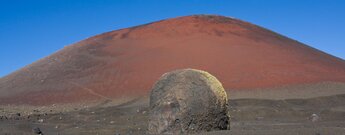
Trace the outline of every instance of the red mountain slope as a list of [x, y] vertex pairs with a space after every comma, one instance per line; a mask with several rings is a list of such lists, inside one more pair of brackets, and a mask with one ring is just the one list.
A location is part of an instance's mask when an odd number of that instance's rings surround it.
[[240, 20], [219, 16], [198, 15], [170, 19], [130, 28], [113, 31], [98, 35], [69, 46], [54, 54], [25, 67], [7, 76], [0, 79], [0, 103], [5, 104], [9, 103], [20, 104], [40, 104], [63, 103], [86, 101], [101, 99], [115, 99], [120, 97], [139, 96], [147, 94], [154, 83], [163, 73], [176, 69], [187, 68], [194, 68], [207, 71], [216, 76], [222, 83], [225, 89], [241, 89], [264, 88], [296, 84], [314, 83], [326, 81], [345, 82], [345, 61], [322, 52], [268, 30]]

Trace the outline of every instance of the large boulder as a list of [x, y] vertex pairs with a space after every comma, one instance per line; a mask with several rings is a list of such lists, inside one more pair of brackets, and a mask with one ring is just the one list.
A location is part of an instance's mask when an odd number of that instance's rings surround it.
[[149, 128], [149, 134], [170, 134], [193, 133], [202, 131], [221, 130], [229, 129], [229, 123], [228, 106], [227, 95], [221, 83], [212, 75], [204, 71], [192, 69], [184, 69], [170, 72], [163, 75], [153, 87], [151, 92], [150, 99]]

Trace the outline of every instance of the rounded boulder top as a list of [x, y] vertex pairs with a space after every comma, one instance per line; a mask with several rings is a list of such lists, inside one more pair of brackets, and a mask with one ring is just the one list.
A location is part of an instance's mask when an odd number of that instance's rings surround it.
[[166, 73], [159, 79], [153, 87], [151, 92], [150, 99], [149, 131], [152, 134], [162, 134], [166, 133], [171, 134], [188, 133], [192, 133], [204, 131], [219, 130], [224, 130], [229, 128], [228, 104], [227, 95], [221, 83], [213, 76], [207, 72], [194, 69], [182, 69]]

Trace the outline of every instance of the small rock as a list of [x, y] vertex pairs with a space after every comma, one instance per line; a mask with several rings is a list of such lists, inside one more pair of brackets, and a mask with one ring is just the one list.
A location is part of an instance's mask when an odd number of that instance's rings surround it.
[[262, 120], [265, 118], [263, 117], [256, 117], [256, 119], [257, 121]]
[[115, 122], [114, 121], [110, 121], [110, 124], [114, 124]]
[[45, 121], [43, 119], [39, 119], [38, 122], [43, 123]]
[[311, 121], [314, 122], [315, 122], [319, 121], [320, 117], [316, 114], [312, 114], [311, 117]]

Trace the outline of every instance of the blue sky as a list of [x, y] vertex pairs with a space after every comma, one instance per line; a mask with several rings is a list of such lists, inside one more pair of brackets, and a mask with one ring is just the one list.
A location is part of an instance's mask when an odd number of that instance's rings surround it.
[[94, 35], [109, 31], [128, 27], [168, 18], [196, 14], [215, 14], [233, 17], [256, 24], [274, 31], [333, 55], [345, 59], [345, 0], [339, 0], [246, 0], [238, 0], [236, 1], [228, 0], [136, 0], [0, 0], [0, 77], [8, 74], [57, 51], [64, 47]]

